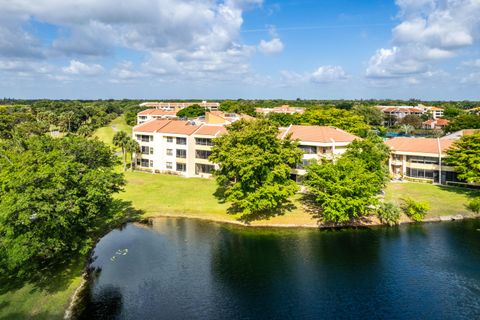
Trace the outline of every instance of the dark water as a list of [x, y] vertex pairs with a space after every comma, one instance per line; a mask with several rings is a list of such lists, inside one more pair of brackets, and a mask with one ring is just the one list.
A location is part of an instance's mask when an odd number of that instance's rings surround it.
[[102, 269], [91, 283], [90, 296], [85, 299], [86, 308], [82, 317], [90, 319], [295, 319], [480, 319], [480, 220], [357, 230], [328, 231], [306, 230], [255, 230], [185, 219], [159, 219], [151, 226], [129, 225], [122, 230], [115, 230], [102, 239], [95, 249], [96, 260], [92, 265]]

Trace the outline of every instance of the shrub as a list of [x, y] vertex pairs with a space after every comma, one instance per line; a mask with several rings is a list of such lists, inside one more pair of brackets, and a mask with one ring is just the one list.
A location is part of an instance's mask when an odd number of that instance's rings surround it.
[[380, 206], [377, 214], [382, 223], [387, 224], [391, 226], [398, 224], [400, 217], [400, 208], [395, 204], [391, 202], [385, 202], [380, 205]]
[[424, 201], [416, 201], [410, 198], [403, 198], [402, 201], [402, 208], [405, 214], [411, 219], [417, 222], [423, 220], [423, 219], [430, 208], [429, 203]]
[[468, 209], [477, 214], [479, 214], [480, 212], [480, 197], [473, 199], [467, 206]]

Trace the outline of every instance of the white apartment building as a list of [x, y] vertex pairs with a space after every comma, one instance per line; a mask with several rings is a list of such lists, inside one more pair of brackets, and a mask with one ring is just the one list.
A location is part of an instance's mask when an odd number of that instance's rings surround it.
[[[141, 151], [136, 160], [136, 169], [157, 173], [168, 173], [181, 175], [187, 177], [210, 177], [215, 165], [208, 160], [213, 143], [213, 139], [227, 132], [223, 124], [200, 124], [189, 121], [154, 119], [138, 125], [133, 128], [133, 137], [140, 143]], [[284, 138], [290, 135], [293, 140], [299, 140], [300, 147], [304, 152], [302, 165], [292, 170], [292, 178], [299, 180], [299, 176], [306, 174], [303, 166], [313, 160], [317, 160], [323, 157], [333, 157], [345, 152], [347, 145], [358, 137], [333, 127], [307, 126], [292, 126], [280, 129], [279, 137]]]
[[176, 113], [178, 113], [174, 110], [151, 109], [150, 109], [149, 109], [142, 111], [137, 114], [137, 124], [140, 124], [148, 121], [154, 119], [175, 119], [177, 118]]
[[220, 103], [216, 102], [211, 102], [204, 101], [200, 102], [145, 102], [140, 104], [140, 106], [144, 106], [146, 107], [164, 110], [177, 111], [184, 108], [194, 105], [198, 105], [205, 108], [207, 110], [218, 110], [220, 106]]
[[383, 112], [386, 116], [385, 125], [391, 125], [395, 124], [394, 122], [398, 121], [408, 115], [413, 115], [420, 116], [424, 114], [431, 114], [432, 118], [435, 120], [443, 117], [444, 110], [442, 108], [430, 106], [425, 106], [420, 104], [416, 106], [377, 106], [377, 108]]

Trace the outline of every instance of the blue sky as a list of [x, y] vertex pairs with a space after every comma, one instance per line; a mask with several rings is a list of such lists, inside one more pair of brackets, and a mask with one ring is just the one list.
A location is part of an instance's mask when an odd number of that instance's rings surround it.
[[440, 100], [480, 100], [480, 0], [474, 0], [318, 1], [228, 0], [69, 0], [0, 0], [0, 94], [5, 97], [24, 98], [142, 98], [146, 99], [285, 98], [323, 99], [414, 98]]

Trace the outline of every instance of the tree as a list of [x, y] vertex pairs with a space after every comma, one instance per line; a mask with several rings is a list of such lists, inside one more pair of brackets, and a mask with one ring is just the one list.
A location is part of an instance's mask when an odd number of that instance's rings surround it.
[[456, 106], [446, 106], [448, 107], [444, 108], [443, 117], [447, 119], [453, 119], [458, 116], [465, 113], [466, 112], [462, 109]]
[[126, 149], [129, 139], [129, 137], [127, 133], [123, 131], [117, 131], [114, 136], [113, 138], [113, 142], [114, 146], [119, 147], [121, 148], [123, 156], [123, 168], [125, 172], [126, 170]]
[[131, 171], [133, 171], [135, 164], [135, 158], [136, 154], [140, 152], [140, 147], [139, 143], [135, 140], [129, 137], [125, 147], [126, 152], [129, 152], [130, 154], [131, 167]]
[[180, 110], [177, 112], [176, 116], [180, 118], [197, 118], [197, 117], [205, 115], [205, 108], [202, 107], [197, 104], [195, 104]]
[[357, 105], [353, 107], [352, 111], [356, 114], [362, 116], [367, 124], [370, 125], [378, 125], [378, 126], [383, 124], [384, 116], [383, 112], [379, 109], [375, 107], [366, 105]]
[[480, 183], [480, 133], [475, 133], [477, 134], [463, 136], [460, 140], [456, 141], [453, 145], [447, 152], [448, 157], [445, 160], [449, 165], [454, 166], [459, 178], [465, 181], [473, 183]]
[[281, 141], [278, 137], [278, 128], [267, 120], [246, 121], [242, 120], [233, 123], [227, 127], [228, 133], [214, 140], [214, 144], [209, 160], [220, 166], [214, 173], [218, 186], [217, 195], [220, 199], [231, 203], [230, 212], [235, 213], [242, 213], [241, 219], [248, 221], [272, 216], [281, 212], [290, 204], [289, 199], [297, 190], [298, 186], [290, 177], [291, 168], [301, 161], [302, 153], [296, 143], [287, 137]]
[[368, 170], [365, 162], [357, 158], [351, 157], [341, 157], [335, 163], [326, 161], [319, 164], [315, 163], [308, 166], [305, 181], [309, 193], [314, 196], [314, 201], [319, 207], [323, 221], [334, 223], [344, 223], [369, 214], [375, 212], [375, 208], [379, 202], [376, 196], [379, 191], [379, 183], [377, 174]]
[[453, 132], [462, 130], [467, 129], [480, 129], [480, 115], [470, 114], [464, 114], [455, 118], [445, 127], [444, 131], [447, 132]]
[[89, 137], [93, 134], [94, 130], [93, 129], [90, 125], [86, 124], [84, 124], [80, 126], [77, 131], [77, 134], [83, 137]]
[[314, 125], [327, 126], [334, 126], [341, 129], [348, 131], [355, 134], [361, 135], [365, 135], [370, 128], [370, 126], [365, 123], [363, 117], [352, 112], [347, 110], [332, 108], [315, 108], [317, 109], [312, 109], [305, 112], [302, 117], [302, 122]]
[[410, 114], [408, 115], [407, 115], [400, 120], [400, 124], [405, 125], [409, 125], [415, 128], [416, 129], [421, 128], [422, 124], [422, 120], [419, 116], [411, 114]]
[[122, 175], [115, 172], [114, 168], [117, 160], [110, 148], [100, 141], [86, 139], [76, 136], [69, 136], [62, 138], [53, 138], [45, 135], [31, 137], [24, 140], [21, 146], [3, 143], [0, 148], [0, 174], [0, 273], [12, 275], [28, 275], [33, 270], [41, 270], [59, 262], [67, 260], [72, 254], [86, 254], [100, 233], [120, 219], [119, 212], [113, 210], [112, 194], [119, 191], [124, 183]]
[[407, 124], [403, 124], [400, 128], [400, 132], [402, 132], [406, 135], [408, 136], [414, 129], [415, 128], [411, 125]]

